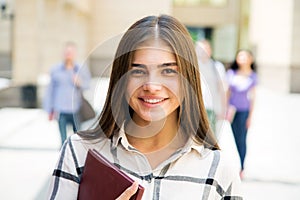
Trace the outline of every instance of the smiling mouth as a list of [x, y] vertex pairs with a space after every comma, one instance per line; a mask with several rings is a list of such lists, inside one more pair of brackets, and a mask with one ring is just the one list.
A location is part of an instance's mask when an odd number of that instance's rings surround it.
[[151, 104], [155, 104], [165, 101], [163, 100], [167, 100], [163, 98], [159, 99], [150, 99], [138, 98], [144, 102]]

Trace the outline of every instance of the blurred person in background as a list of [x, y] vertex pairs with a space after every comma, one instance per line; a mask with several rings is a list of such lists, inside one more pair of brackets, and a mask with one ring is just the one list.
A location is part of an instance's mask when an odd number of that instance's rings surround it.
[[220, 130], [217, 127], [218, 121], [223, 120], [225, 115], [226, 105], [226, 92], [227, 88], [226, 77], [226, 73], [225, 66], [220, 62], [212, 58], [212, 49], [211, 45], [209, 41], [205, 39], [202, 40], [197, 41], [195, 45], [200, 71], [202, 77], [201, 82], [202, 80], [202, 88], [205, 107], [210, 121], [211, 126], [217, 138], [219, 137]]
[[64, 47], [63, 54], [63, 61], [52, 68], [50, 74], [50, 82], [47, 89], [43, 102], [43, 106], [49, 116], [49, 120], [58, 119], [58, 122], [62, 145], [66, 139], [67, 135], [67, 127], [69, 124], [72, 125], [73, 131], [75, 132], [79, 129], [80, 125], [80, 119], [78, 113], [81, 104], [81, 100], [82, 91], [89, 87], [90, 75], [88, 69], [85, 67], [80, 67], [78, 63], [77, 64], [75, 60], [77, 51], [75, 43], [71, 42], [67, 42]]
[[240, 175], [242, 179], [243, 176], [244, 164], [246, 153], [246, 138], [248, 129], [251, 124], [251, 119], [253, 111], [255, 98], [255, 90], [257, 83], [257, 75], [255, 71], [256, 68], [253, 55], [251, 51], [242, 49], [237, 52], [235, 60], [232, 64], [227, 72], [227, 78], [229, 87], [227, 92], [228, 102], [227, 112], [232, 114], [229, 114], [228, 119], [231, 123], [232, 130], [239, 155], [241, 164], [241, 170]]

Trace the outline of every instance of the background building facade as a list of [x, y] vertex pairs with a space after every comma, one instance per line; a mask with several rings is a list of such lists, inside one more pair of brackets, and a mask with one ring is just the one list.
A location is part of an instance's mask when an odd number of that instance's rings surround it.
[[61, 59], [63, 44], [67, 41], [73, 41], [77, 43], [80, 63], [86, 63], [94, 76], [107, 75], [109, 65], [120, 36], [132, 22], [144, 16], [151, 14], [157, 15], [162, 13], [174, 15], [187, 26], [201, 30], [209, 30], [209, 36], [213, 44], [215, 58], [227, 64], [234, 60], [235, 52], [240, 48], [247, 48], [252, 50], [255, 55], [261, 84], [285, 92], [300, 92], [300, 60], [299, 56], [300, 50], [300, 2], [296, 0], [191, 0], [132, 0], [128, 1], [114, 0], [109, 1], [101, 0], [1, 0], [0, 33], [0, 76], [11, 78], [13, 84], [37, 84], [39, 78], [42, 74], [47, 74], [50, 67]]

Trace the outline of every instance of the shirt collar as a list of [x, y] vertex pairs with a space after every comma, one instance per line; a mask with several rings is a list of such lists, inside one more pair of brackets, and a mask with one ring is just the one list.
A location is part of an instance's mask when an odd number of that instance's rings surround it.
[[[113, 136], [113, 140], [112, 144], [113, 148], [118, 148], [116, 147], [120, 144], [119, 143], [126, 149], [128, 150], [132, 150], [135, 148], [131, 146], [126, 136], [124, 128], [125, 127], [123, 123], [119, 131]], [[193, 149], [197, 151], [201, 156], [204, 156], [205, 152], [206, 152], [204, 146], [196, 142], [194, 139], [190, 138], [187, 142], [186, 144], [179, 152], [185, 153], [190, 151]]]
[[192, 138], [190, 138], [187, 142], [185, 146], [183, 147], [181, 152], [183, 153], [190, 152], [192, 150], [196, 150], [196, 152], [198, 152], [202, 157], [205, 153], [205, 150], [204, 145], [198, 143]]
[[[65, 64], [66, 63], [62, 62], [59, 64], [60, 70], [65, 70], [66, 68], [65, 69]], [[79, 71], [79, 67], [77, 63], [74, 63], [74, 69], [73, 67], [74, 72], [78, 72]]]
[[120, 143], [124, 148], [128, 150], [133, 149], [134, 149], [129, 143], [125, 133], [124, 126], [125, 128], [124, 123], [123, 123], [118, 132], [114, 134], [112, 144], [113, 148], [117, 148], [117, 147], [119, 144]]

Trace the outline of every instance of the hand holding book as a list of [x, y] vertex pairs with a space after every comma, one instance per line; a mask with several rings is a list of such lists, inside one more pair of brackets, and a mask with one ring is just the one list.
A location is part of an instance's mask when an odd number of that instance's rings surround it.
[[116, 200], [114, 199], [123, 200], [141, 200], [144, 190], [144, 188], [140, 185], [139, 185], [132, 179], [104, 157], [94, 149], [93, 150], [89, 150], [87, 156], [83, 173], [79, 188], [78, 197], [79, 200], [97, 200], [101, 199], [108, 200]]
[[116, 200], [130, 200], [130, 199], [137, 191], [139, 186], [137, 182], [135, 181], [132, 185], [123, 192]]

